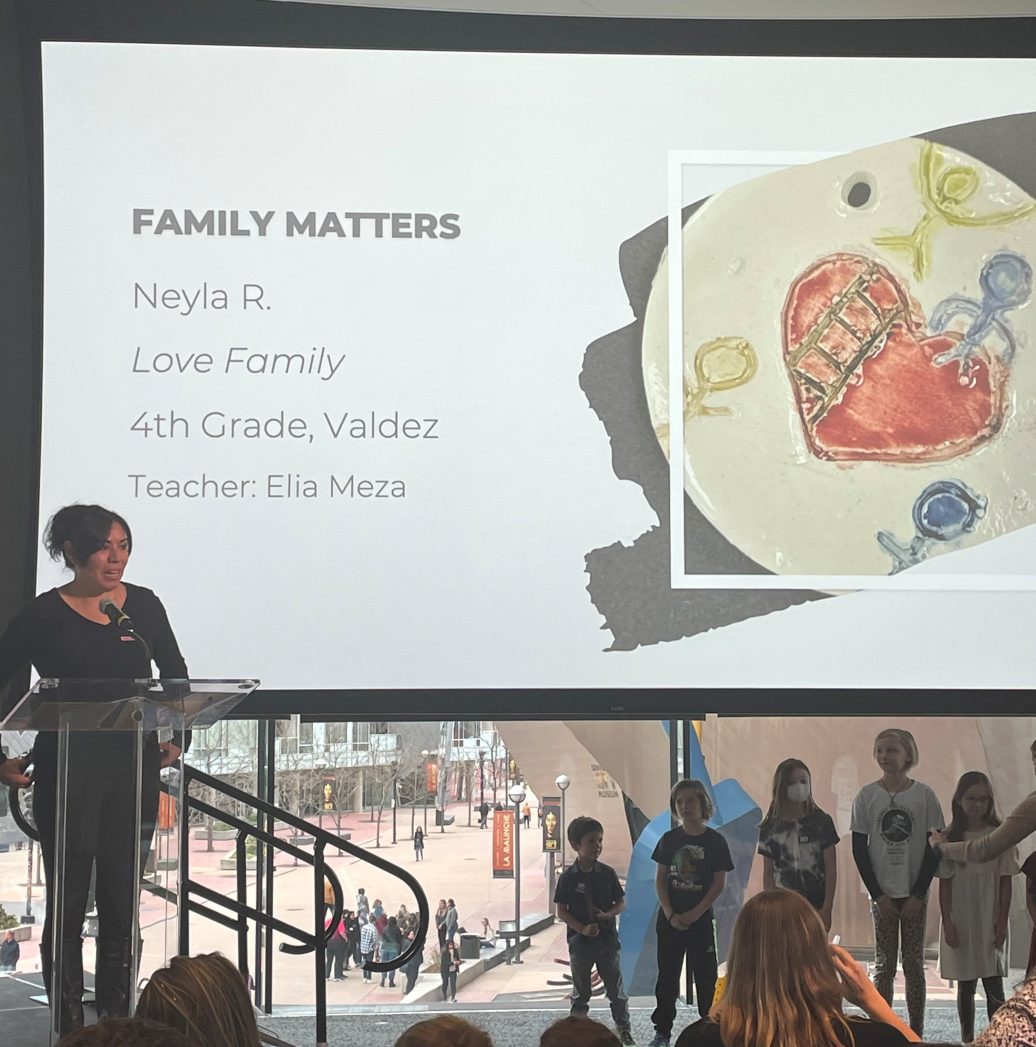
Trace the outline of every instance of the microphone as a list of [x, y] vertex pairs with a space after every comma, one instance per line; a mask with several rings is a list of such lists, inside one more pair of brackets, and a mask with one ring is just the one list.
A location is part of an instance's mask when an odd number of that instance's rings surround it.
[[110, 598], [106, 598], [99, 602], [99, 610], [106, 615], [114, 625], [120, 629], [133, 633], [134, 627], [132, 620]]

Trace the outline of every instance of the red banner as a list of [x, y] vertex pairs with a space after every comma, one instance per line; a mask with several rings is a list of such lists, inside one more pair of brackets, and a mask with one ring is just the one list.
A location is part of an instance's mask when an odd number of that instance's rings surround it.
[[175, 826], [176, 820], [176, 801], [166, 793], [159, 793], [158, 829], [165, 831], [171, 830]]
[[425, 788], [427, 793], [431, 794], [436, 793], [438, 784], [438, 764], [433, 762], [428, 762], [425, 767]]
[[506, 878], [513, 879], [515, 874], [514, 852], [515, 834], [515, 811], [508, 809], [496, 810], [493, 815], [493, 833], [492, 844], [493, 878]]

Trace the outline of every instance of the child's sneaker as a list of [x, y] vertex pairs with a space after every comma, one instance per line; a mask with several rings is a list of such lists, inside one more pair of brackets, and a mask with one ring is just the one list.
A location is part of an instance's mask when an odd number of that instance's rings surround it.
[[625, 1026], [618, 1029], [618, 1036], [621, 1044], [625, 1047], [637, 1047], [635, 1039], [629, 1026]]

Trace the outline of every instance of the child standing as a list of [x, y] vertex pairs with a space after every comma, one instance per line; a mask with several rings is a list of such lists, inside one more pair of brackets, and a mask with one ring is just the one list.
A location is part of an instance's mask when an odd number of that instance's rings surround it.
[[827, 930], [831, 928], [832, 908], [837, 879], [836, 846], [839, 838], [831, 817], [817, 807], [812, 797], [810, 770], [801, 760], [790, 758], [780, 763], [775, 771], [771, 804], [760, 826], [758, 851], [763, 857], [763, 889], [785, 888], [802, 895], [820, 914]]
[[675, 1018], [684, 958], [693, 977], [699, 1015], [706, 1018], [712, 1005], [717, 975], [717, 961], [712, 904], [724, 889], [726, 872], [733, 869], [728, 846], [722, 835], [705, 825], [714, 812], [712, 802], [701, 781], [685, 779], [676, 783], [671, 792], [670, 809], [681, 824], [662, 835], [651, 857], [657, 864], [655, 882], [659, 911], [656, 923], [657, 955], [656, 1007], [651, 1017], [656, 1032], [649, 1047], [668, 1047]]
[[[1011, 877], [1019, 871], [1015, 848], [1011, 849], [989, 862], [961, 864], [945, 858], [939, 866], [939, 897], [942, 920], [940, 943], [940, 972], [943, 978], [958, 981], [957, 1006], [963, 1043], [970, 1043], [974, 1038], [976, 981], [981, 977], [986, 998], [987, 1015], [990, 1019], [1004, 1001], [1003, 979], [1008, 973], [1007, 934], [1011, 895]], [[1000, 824], [990, 782], [985, 774], [973, 770], [961, 776], [952, 799], [952, 821], [947, 833], [948, 842], [957, 842], [985, 834]]]
[[874, 985], [889, 1004], [892, 1000], [897, 958], [902, 942], [902, 963], [906, 984], [906, 996], [911, 1028], [923, 1037], [925, 998], [924, 945], [927, 893], [937, 865], [937, 857], [928, 844], [928, 831], [942, 827], [943, 815], [938, 800], [930, 787], [909, 777], [908, 773], [920, 760], [916, 742], [909, 730], [885, 729], [876, 736], [873, 753], [883, 776], [862, 788], [854, 801], [851, 822], [853, 857], [870, 896], [875, 932]]
[[620, 1041], [624, 1045], [634, 1045], [627, 1000], [620, 967], [620, 949], [615, 918], [625, 909], [625, 894], [613, 868], [599, 861], [603, 843], [603, 825], [595, 819], [579, 815], [572, 819], [567, 830], [568, 841], [576, 852], [576, 861], [561, 873], [554, 895], [557, 917], [566, 924], [572, 981], [571, 1010], [572, 1016], [587, 1016], [591, 997], [591, 974], [595, 964], [603, 982]]

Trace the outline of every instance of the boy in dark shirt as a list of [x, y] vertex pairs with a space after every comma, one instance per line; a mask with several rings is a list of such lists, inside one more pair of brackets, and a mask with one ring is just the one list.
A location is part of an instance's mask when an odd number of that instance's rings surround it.
[[566, 924], [572, 979], [571, 1012], [572, 1016], [587, 1016], [591, 997], [591, 974], [595, 963], [604, 986], [622, 1045], [636, 1045], [631, 1031], [628, 1005], [620, 968], [620, 949], [615, 918], [625, 909], [625, 895], [614, 869], [598, 860], [603, 845], [603, 826], [595, 819], [579, 815], [570, 822], [567, 832], [568, 841], [577, 853], [577, 859], [560, 876], [554, 896], [558, 918]]
[[722, 835], [705, 825], [714, 812], [711, 800], [701, 781], [684, 779], [676, 783], [671, 792], [670, 809], [682, 824], [662, 835], [651, 857], [657, 864], [655, 885], [660, 907], [656, 923], [657, 955], [656, 1008], [652, 1015], [655, 1034], [649, 1047], [669, 1047], [680, 987], [680, 977], [685, 957], [693, 978], [699, 1013], [703, 1019], [708, 1016], [713, 1000], [717, 975], [717, 961], [712, 904], [723, 891], [726, 872], [733, 869], [728, 846]]

